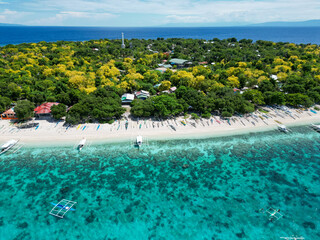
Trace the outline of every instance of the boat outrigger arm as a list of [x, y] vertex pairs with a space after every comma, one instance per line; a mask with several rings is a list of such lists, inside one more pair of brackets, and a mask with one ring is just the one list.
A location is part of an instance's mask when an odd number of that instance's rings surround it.
[[270, 222], [271, 221], [274, 220], [276, 221], [282, 218], [283, 216], [280, 212], [279, 208], [278, 210], [271, 207], [267, 209], [266, 212], [269, 217]]
[[[76, 204], [76, 202], [64, 199], [60, 201], [60, 202], [56, 204], [55, 205], [49, 213], [50, 214], [57, 217], [62, 218], [63, 218], [66, 213], [71, 210], [71, 211], [75, 211], [75, 209], [71, 207]], [[52, 203], [50, 204], [54, 204], [55, 203]]]

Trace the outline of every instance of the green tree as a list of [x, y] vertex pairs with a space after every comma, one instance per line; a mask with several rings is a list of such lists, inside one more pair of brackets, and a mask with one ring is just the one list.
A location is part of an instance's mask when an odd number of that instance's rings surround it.
[[66, 116], [66, 105], [65, 105], [61, 103], [58, 105], [53, 105], [51, 108], [51, 113], [54, 119], [58, 120], [65, 116]]
[[265, 104], [264, 100], [263, 95], [260, 91], [253, 89], [249, 89], [251, 90], [248, 90], [243, 93], [243, 97], [247, 100], [253, 101], [251, 102], [258, 105], [262, 105]]
[[174, 115], [176, 115], [183, 112], [183, 106], [179, 103], [174, 95], [163, 94], [163, 95], [153, 97], [152, 100], [154, 104], [155, 112], [155, 114], [161, 117], [168, 117]]
[[302, 105], [306, 107], [310, 107], [313, 103], [311, 99], [307, 96], [300, 93], [296, 93], [292, 94], [287, 94], [286, 97], [286, 103], [292, 106], [298, 107], [296, 106]]
[[10, 104], [11, 104], [11, 100], [9, 98], [5, 97], [0, 97], [0, 113], [6, 111]]
[[34, 109], [35, 107], [33, 103], [27, 100], [20, 100], [22, 101], [18, 101], [17, 104], [14, 109], [18, 119], [21, 120], [26, 120], [32, 118], [34, 114]]
[[143, 100], [139, 99], [135, 99], [132, 103], [131, 111], [131, 114], [137, 117], [149, 117], [153, 115], [154, 113], [154, 108], [152, 100], [149, 98], [150, 99]]
[[265, 103], [269, 105], [277, 104], [280, 105], [284, 105], [286, 101], [285, 94], [281, 92], [273, 92], [267, 91], [269, 92], [265, 92], [263, 96], [264, 96]]

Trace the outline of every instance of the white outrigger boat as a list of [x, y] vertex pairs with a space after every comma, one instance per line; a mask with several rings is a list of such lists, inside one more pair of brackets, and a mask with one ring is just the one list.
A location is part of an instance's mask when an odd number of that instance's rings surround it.
[[81, 140], [78, 145], [78, 150], [81, 151], [83, 147], [84, 147], [86, 143], [86, 139], [85, 138]]
[[278, 130], [285, 133], [288, 133], [289, 131], [285, 125], [278, 125]]
[[137, 136], [136, 140], [136, 144], [138, 147], [139, 148], [142, 146], [143, 140], [141, 135], [140, 135], [138, 136]]
[[18, 142], [18, 140], [17, 140], [11, 139], [13, 140], [10, 140], [4, 144], [0, 147], [0, 155], [6, 152], [16, 145]]
[[320, 132], [320, 125], [318, 125], [312, 124], [311, 127], [311, 129], [312, 127], [315, 131]]
[[56, 217], [63, 218], [65, 214], [69, 211], [73, 211], [77, 210], [72, 207], [78, 202], [71, 201], [66, 199], [64, 199], [57, 203], [53, 203], [51, 202], [52, 206], [53, 204], [54, 206], [50, 212], [48, 213]]

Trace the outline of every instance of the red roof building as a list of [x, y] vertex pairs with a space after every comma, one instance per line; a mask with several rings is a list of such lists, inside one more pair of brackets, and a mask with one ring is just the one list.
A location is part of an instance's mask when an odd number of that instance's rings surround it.
[[14, 113], [14, 108], [12, 108], [6, 111], [1, 114], [1, 119], [6, 120], [14, 120], [18, 119], [16, 116], [15, 111]]
[[50, 114], [51, 112], [51, 107], [55, 105], [56, 105], [60, 104], [56, 102], [46, 102], [48, 103], [43, 103], [43, 104], [39, 106], [34, 109], [35, 114], [39, 114], [37, 115], [44, 114]]

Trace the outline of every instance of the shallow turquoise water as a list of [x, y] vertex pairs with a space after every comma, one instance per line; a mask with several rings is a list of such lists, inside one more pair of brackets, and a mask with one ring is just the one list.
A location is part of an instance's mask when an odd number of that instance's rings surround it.
[[[154, 141], [139, 151], [128, 143], [95, 145], [85, 149], [80, 153], [70, 147], [32, 148], [25, 148], [14, 154], [5, 155], [0, 157], [0, 239], [125, 239], [278, 239], [289, 236], [302, 236], [306, 239], [320, 239], [320, 179], [320, 135], [306, 127], [296, 127], [291, 134], [281, 134], [276, 131], [231, 137], [217, 138], [201, 140]], [[78, 202], [75, 212], [68, 212], [64, 219], [59, 219], [48, 214], [52, 207], [50, 203], [64, 198]], [[258, 211], [267, 207], [279, 208], [284, 217], [276, 222], [269, 222], [268, 216]]]

